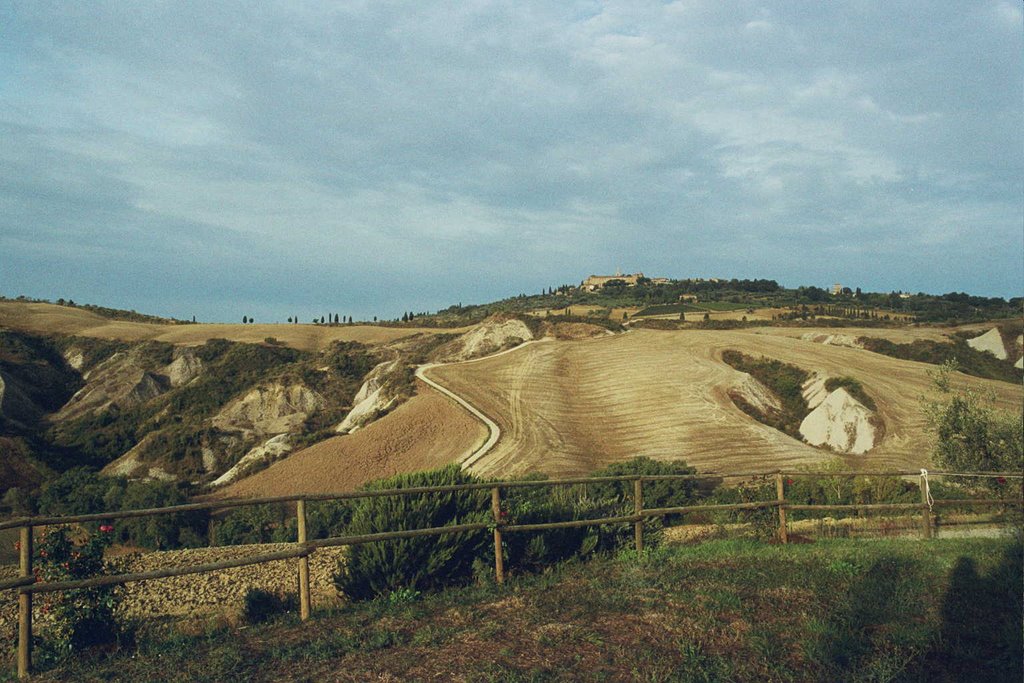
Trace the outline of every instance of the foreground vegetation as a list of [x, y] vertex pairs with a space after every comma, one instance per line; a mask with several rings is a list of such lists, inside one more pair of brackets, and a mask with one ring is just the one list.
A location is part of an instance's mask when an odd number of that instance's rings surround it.
[[925, 542], [840, 540], [785, 547], [752, 542], [717, 541], [695, 546], [665, 547], [638, 555], [631, 550], [563, 564], [542, 574], [522, 574], [501, 587], [482, 578], [472, 585], [427, 595], [402, 590], [379, 599], [315, 612], [310, 622], [301, 625], [293, 613], [244, 630], [219, 620], [197, 627], [166, 625], [139, 634], [135, 644], [84, 657], [41, 676], [40, 680], [190, 681], [389, 680], [545, 681], [550, 680], [744, 681], [919, 680], [1021, 680], [1021, 545], [1008, 539], [962, 539]]

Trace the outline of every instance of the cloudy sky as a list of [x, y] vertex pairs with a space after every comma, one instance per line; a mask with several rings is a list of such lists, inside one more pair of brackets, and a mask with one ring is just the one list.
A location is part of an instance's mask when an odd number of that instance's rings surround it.
[[1024, 32], [1020, 0], [773, 2], [678, 0], [674, 2], [383, 2], [58, 2], [0, 1], [0, 293], [95, 303], [202, 320], [237, 320], [244, 313], [266, 321], [338, 311], [356, 318], [496, 299], [619, 269], [667, 277], [766, 277], [788, 285], [841, 283], [874, 291], [902, 290], [1019, 296], [1024, 288]]

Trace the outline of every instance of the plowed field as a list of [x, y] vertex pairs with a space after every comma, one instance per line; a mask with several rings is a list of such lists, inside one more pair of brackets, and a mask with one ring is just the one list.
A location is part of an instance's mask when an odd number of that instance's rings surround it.
[[[554, 475], [581, 475], [609, 463], [641, 455], [662, 459], [682, 459], [706, 472], [766, 471], [812, 465], [831, 458], [831, 454], [802, 443], [750, 418], [735, 407], [726, 393], [740, 375], [720, 360], [721, 351], [732, 348], [753, 355], [763, 355], [832, 376], [849, 375], [859, 380], [875, 400], [887, 430], [884, 439], [867, 455], [846, 457], [850, 467], [862, 470], [927, 466], [929, 445], [919, 398], [932, 390], [927, 364], [903, 361], [858, 349], [823, 345], [792, 338], [770, 328], [748, 331], [640, 331], [583, 341], [529, 345], [512, 353], [471, 363], [430, 368], [427, 376], [467, 399], [501, 426], [502, 436], [495, 448], [473, 468], [483, 475], [508, 475], [539, 471]], [[959, 383], [993, 389], [1006, 409], [1020, 410], [1024, 399], [1020, 386], [960, 376]]]

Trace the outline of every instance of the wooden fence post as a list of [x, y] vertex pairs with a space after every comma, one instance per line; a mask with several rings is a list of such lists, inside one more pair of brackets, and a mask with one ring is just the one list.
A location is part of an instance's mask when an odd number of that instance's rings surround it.
[[[310, 612], [309, 555], [299, 557], [299, 583], [300, 605], [300, 617], [302, 621], [308, 620]], [[297, 541], [304, 544], [307, 540], [307, 531], [305, 501], [301, 499], [297, 501]]]
[[504, 565], [503, 556], [501, 524], [502, 526], [501, 511], [500, 487], [495, 487], [491, 489], [491, 498], [494, 527], [493, 535], [494, 539], [495, 561], [495, 577], [498, 584], [504, 583]]
[[[19, 630], [18, 653], [18, 678], [27, 678], [30, 674], [32, 666], [31, 658], [32, 642], [32, 593], [19, 593]], [[33, 576], [33, 529], [31, 525], [21, 526], [20, 535], [20, 573], [23, 578]]]
[[780, 543], [784, 544], [788, 544], [788, 533], [785, 504], [784, 481], [781, 471], [776, 473], [776, 485], [777, 499], [779, 503], [778, 511], [779, 523], [779, 528], [778, 535]]
[[926, 475], [922, 474], [919, 478], [919, 484], [922, 507], [921, 518], [921, 528], [922, 538], [926, 540], [931, 538], [930, 510], [928, 504], [928, 487]]
[[[643, 501], [642, 478], [637, 478], [634, 482], [634, 513], [638, 515], [643, 511]], [[635, 550], [639, 553], [643, 551], [643, 520], [641, 519], [634, 523]]]

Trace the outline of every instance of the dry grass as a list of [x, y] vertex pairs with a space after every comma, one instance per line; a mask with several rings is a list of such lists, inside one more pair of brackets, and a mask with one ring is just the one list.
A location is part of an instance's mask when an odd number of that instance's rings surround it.
[[[870, 454], [848, 458], [850, 467], [864, 469], [909, 468], [927, 465], [930, 446], [919, 398], [931, 390], [930, 365], [899, 360], [857, 349], [827, 346], [789, 337], [793, 330], [766, 328], [757, 330], [664, 332], [645, 330], [579, 342], [536, 344], [506, 355], [469, 364], [436, 367], [428, 372], [431, 378], [468, 399], [499, 424], [503, 436], [493, 451], [475, 467], [479, 474], [508, 476], [536, 470], [555, 475], [580, 475], [614, 462], [637, 456], [685, 460], [705, 471], [767, 471], [818, 464], [834, 456], [758, 423], [735, 407], [725, 392], [740, 375], [720, 360], [721, 351], [732, 348], [753, 355], [763, 355], [831, 376], [851, 376], [860, 381], [877, 404], [887, 429], [884, 439]], [[962, 384], [993, 389], [1005, 409], [1020, 410], [1024, 394], [1018, 386], [961, 376]]]

